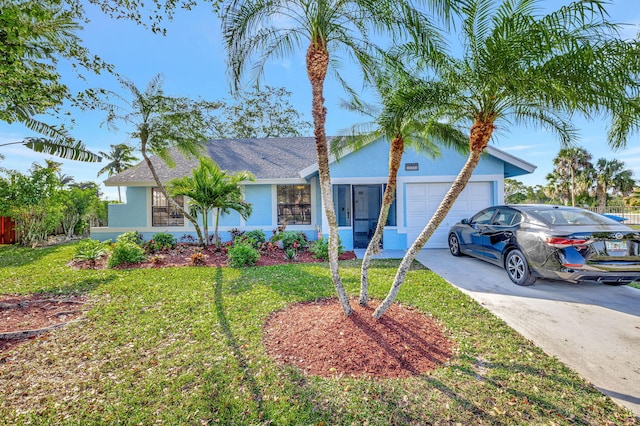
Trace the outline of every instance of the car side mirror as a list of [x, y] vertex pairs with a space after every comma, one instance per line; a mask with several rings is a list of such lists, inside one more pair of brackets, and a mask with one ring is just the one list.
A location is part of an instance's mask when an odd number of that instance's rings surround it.
[[461, 221], [462, 224], [470, 224], [469, 219], [465, 218], [464, 217]]

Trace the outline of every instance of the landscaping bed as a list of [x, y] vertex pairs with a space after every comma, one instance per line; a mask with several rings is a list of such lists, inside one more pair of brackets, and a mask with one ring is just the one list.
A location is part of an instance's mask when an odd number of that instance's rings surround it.
[[[137, 263], [125, 263], [116, 267], [118, 269], [171, 267], [184, 266], [226, 267], [228, 262], [228, 252], [226, 247], [207, 246], [203, 247], [193, 244], [177, 244], [175, 248], [159, 250], [147, 256], [145, 260]], [[297, 251], [295, 259], [288, 258], [284, 249], [272, 248], [261, 252], [255, 266], [268, 266], [291, 263], [327, 262], [325, 260], [314, 257], [314, 254], [307, 250], [301, 250]], [[82, 260], [74, 259], [69, 262], [69, 266], [78, 269], [106, 269], [107, 257], [103, 256], [94, 263], [88, 260]], [[339, 260], [351, 260], [356, 258], [354, 251], [346, 251], [339, 256]], [[203, 254], [200, 262], [194, 264], [194, 254]]]
[[79, 317], [82, 313], [82, 308], [86, 300], [84, 296], [68, 296], [60, 297], [40, 295], [0, 295], [0, 352], [7, 350], [27, 340], [46, 332], [65, 325]]

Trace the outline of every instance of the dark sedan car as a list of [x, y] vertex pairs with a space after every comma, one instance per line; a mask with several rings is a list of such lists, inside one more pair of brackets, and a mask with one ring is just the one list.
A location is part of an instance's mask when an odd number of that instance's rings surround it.
[[450, 251], [455, 256], [466, 254], [485, 260], [505, 268], [510, 279], [517, 285], [532, 285], [537, 278], [559, 279], [576, 282], [583, 281], [598, 281], [610, 284], [626, 284], [632, 281], [640, 281], [640, 232], [609, 218], [580, 208], [546, 205], [506, 205], [487, 208], [451, 227], [448, 238]]

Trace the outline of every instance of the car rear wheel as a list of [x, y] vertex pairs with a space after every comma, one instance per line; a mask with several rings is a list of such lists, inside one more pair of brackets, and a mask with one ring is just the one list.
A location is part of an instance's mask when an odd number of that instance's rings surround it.
[[457, 236], [455, 233], [451, 233], [448, 239], [448, 243], [450, 251], [453, 256], [462, 256], [462, 254], [460, 250], [460, 244]]
[[505, 268], [511, 281], [520, 286], [530, 286], [535, 282], [536, 278], [531, 274], [526, 260], [522, 252], [518, 249], [514, 249], [508, 253], [505, 262]]

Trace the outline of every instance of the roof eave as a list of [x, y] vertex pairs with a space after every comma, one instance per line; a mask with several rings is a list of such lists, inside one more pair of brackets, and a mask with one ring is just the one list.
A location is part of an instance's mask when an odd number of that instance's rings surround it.
[[521, 174], [533, 173], [536, 169], [538, 167], [526, 161], [516, 157], [506, 152], [492, 146], [487, 146], [486, 151], [489, 154], [507, 163], [524, 171], [525, 172]]

